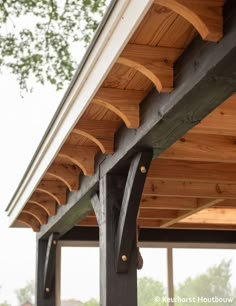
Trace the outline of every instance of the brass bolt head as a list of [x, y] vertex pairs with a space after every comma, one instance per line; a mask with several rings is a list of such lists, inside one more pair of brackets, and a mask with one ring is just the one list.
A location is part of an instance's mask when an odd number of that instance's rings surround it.
[[127, 260], [127, 256], [126, 255], [122, 255], [122, 257], [121, 257], [123, 262], [126, 262]]
[[50, 292], [50, 288], [46, 288], [45, 290], [46, 292]]
[[141, 173], [146, 173], [147, 171], [145, 166], [141, 166], [140, 169]]

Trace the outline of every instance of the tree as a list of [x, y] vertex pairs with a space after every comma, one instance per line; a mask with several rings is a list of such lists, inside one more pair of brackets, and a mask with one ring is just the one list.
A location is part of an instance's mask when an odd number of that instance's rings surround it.
[[17, 76], [21, 89], [28, 89], [30, 81], [33, 79], [42, 84], [48, 82], [56, 86], [57, 89], [61, 89], [66, 81], [70, 81], [77, 66], [76, 62], [72, 55], [71, 48], [71, 44], [82, 40], [86, 46], [90, 41], [92, 36], [98, 25], [100, 20], [104, 13], [107, 0], [21, 0], [17, 1], [13, 0], [0, 1], [0, 22], [1, 26], [0, 35], [0, 69], [5, 68], [10, 69], [11, 72]]
[[89, 300], [84, 303], [84, 306], [99, 306], [99, 302], [95, 299], [93, 298]]
[[[230, 284], [231, 270], [231, 261], [227, 261], [223, 260], [219, 264], [209, 268], [205, 274], [202, 274], [193, 278], [190, 277], [180, 284], [176, 291], [175, 296], [178, 296], [182, 298], [187, 298], [196, 297], [196, 302], [193, 304], [197, 306], [203, 304], [202, 302], [197, 300], [198, 297], [209, 298], [215, 297], [226, 298], [234, 297], [233, 303], [227, 302], [228, 306], [236, 305], [236, 298], [235, 294], [232, 289]], [[220, 302], [216, 304], [220, 306], [226, 305], [225, 302]], [[183, 303], [179, 302], [174, 304], [177, 306], [183, 306]], [[206, 305], [213, 306], [217, 303], [213, 302], [208, 304]]]
[[35, 292], [35, 288], [34, 283], [33, 281], [29, 281], [25, 286], [25, 287], [18, 289], [15, 291], [16, 295], [19, 305], [21, 305], [27, 302], [33, 303]]
[[139, 279], [138, 280], [138, 305], [141, 306], [166, 306], [166, 303], [162, 302], [162, 298], [166, 296], [166, 292], [162, 283], [158, 281], [148, 277], [144, 277]]

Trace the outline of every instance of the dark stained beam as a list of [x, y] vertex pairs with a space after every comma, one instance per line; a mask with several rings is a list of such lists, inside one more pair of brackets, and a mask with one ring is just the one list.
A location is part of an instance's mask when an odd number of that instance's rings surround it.
[[[145, 148], [154, 148], [154, 156], [158, 156], [178, 139], [236, 91], [236, 6], [234, 1], [228, 1], [224, 13], [224, 36], [218, 44], [202, 41], [198, 36], [177, 62], [175, 66], [175, 90], [170, 94], [159, 94], [154, 90], [148, 95], [141, 105], [140, 113], [141, 115], [141, 126], [137, 129], [129, 129], [123, 128], [116, 134], [115, 145], [116, 150], [114, 154], [97, 160], [95, 175], [90, 178], [86, 177], [82, 178], [81, 184], [81, 188], [78, 192], [70, 193], [67, 199], [67, 205], [64, 207], [59, 207], [57, 215], [51, 217], [47, 225], [42, 225], [37, 237], [46, 237], [54, 231], [58, 232], [62, 235], [72, 228], [77, 221], [81, 220], [83, 216], [91, 210], [90, 196], [96, 192], [99, 179], [111, 171], [118, 171], [123, 164], [130, 161], [131, 156]], [[233, 6], [227, 9], [228, 3]]]
[[[145, 242], [145, 247], [148, 247], [148, 243], [150, 243], [150, 247], [154, 242], [167, 243], [192, 243], [225, 244], [236, 244], [236, 237], [235, 230], [214, 230], [178, 229], [162, 229], [158, 228], [154, 229], [148, 228], [140, 228], [139, 241], [140, 245]], [[99, 231], [98, 227], [83, 227], [77, 226], [72, 228], [69, 232], [62, 236], [60, 240], [65, 241], [88, 241], [99, 242]]]

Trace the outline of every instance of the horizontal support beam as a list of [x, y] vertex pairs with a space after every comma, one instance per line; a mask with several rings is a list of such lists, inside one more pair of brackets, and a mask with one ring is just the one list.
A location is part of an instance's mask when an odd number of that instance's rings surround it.
[[[143, 241], [147, 247], [148, 243], [152, 244], [153, 242], [168, 243], [205, 243], [212, 244], [210, 243], [218, 244], [216, 243], [231, 244], [236, 244], [236, 236], [234, 231], [220, 230], [196, 230], [174, 229], [149, 229], [141, 228], [139, 235], [139, 242], [142, 246]], [[99, 242], [99, 231], [98, 227], [84, 227], [76, 226], [60, 238], [60, 241], [73, 241], [84, 242], [88, 241]]]
[[195, 39], [191, 45], [176, 63], [175, 68], [176, 72], [175, 89], [171, 94], [158, 94], [154, 89], [141, 104], [141, 126], [137, 129], [128, 129], [124, 128], [120, 129], [116, 136], [115, 146], [116, 148], [115, 154], [98, 159], [94, 177], [88, 177], [81, 179], [81, 188], [78, 192], [69, 194], [68, 199], [68, 204], [64, 207], [59, 207], [57, 216], [53, 216], [47, 225], [42, 225], [38, 237], [46, 237], [53, 231], [58, 231], [62, 235], [74, 226], [75, 223], [83, 218], [85, 212], [91, 211], [90, 196], [96, 192], [99, 179], [109, 172], [119, 170], [125, 163], [129, 163], [131, 157], [142, 148], [154, 148], [154, 157], [158, 156], [178, 139], [182, 136], [198, 122], [235, 92], [236, 50], [236, 10], [231, 8], [228, 11], [226, 3], [225, 13], [224, 38], [217, 44], [210, 44], [202, 41], [199, 37]]

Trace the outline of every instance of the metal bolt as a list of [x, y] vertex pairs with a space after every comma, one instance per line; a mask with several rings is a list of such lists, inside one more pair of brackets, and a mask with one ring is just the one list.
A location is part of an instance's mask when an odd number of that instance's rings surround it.
[[127, 260], [127, 256], [126, 255], [122, 255], [122, 257], [121, 257], [123, 262], [126, 262]]
[[147, 171], [145, 166], [141, 166], [140, 169], [141, 173], [146, 173], [146, 171]]
[[46, 292], [50, 292], [50, 288], [46, 288], [45, 290]]
[[57, 243], [57, 241], [55, 240], [53, 240], [53, 244], [56, 245]]

